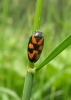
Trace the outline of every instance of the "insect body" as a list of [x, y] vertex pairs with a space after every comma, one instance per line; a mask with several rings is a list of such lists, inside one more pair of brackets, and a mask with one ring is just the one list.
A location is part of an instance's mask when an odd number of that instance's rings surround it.
[[30, 37], [28, 45], [28, 57], [31, 63], [32, 62], [36, 62], [39, 58], [43, 48], [44, 42], [44, 37], [41, 31], [40, 30], [36, 30], [38, 31], [35, 31], [31, 37]]

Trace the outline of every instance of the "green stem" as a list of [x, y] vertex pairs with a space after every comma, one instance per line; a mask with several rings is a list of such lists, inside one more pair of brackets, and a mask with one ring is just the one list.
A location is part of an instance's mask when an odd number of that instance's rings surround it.
[[4, 0], [2, 1], [3, 5], [3, 15], [2, 20], [3, 26], [6, 26], [7, 16], [8, 16], [8, 12], [9, 0]]
[[24, 88], [23, 93], [22, 100], [30, 100], [31, 90], [32, 92], [33, 79], [33, 74], [29, 72], [27, 72], [27, 74], [25, 78]]
[[[32, 73], [35, 71], [31, 71], [32, 69], [33, 67], [34, 69], [34, 63], [29, 62], [30, 71], [27, 71], [27, 73], [25, 79], [24, 87], [23, 91], [22, 100], [30, 100], [31, 92], [32, 91], [33, 79], [34, 74]], [[37, 0], [36, 8], [35, 15], [33, 28], [33, 32], [36, 30], [38, 30], [40, 26], [41, 15], [42, 9], [43, 0]]]
[[36, 9], [34, 21], [33, 32], [36, 30], [38, 30], [40, 26], [41, 14], [42, 14], [43, 2], [45, 0], [37, 0]]
[[[22, 100], [30, 100], [31, 92], [32, 91], [33, 79], [34, 74], [27, 70], [27, 73], [25, 79], [24, 87], [23, 91]], [[31, 70], [34, 66], [34, 63], [29, 62], [29, 65], [28, 70], [30, 68]]]

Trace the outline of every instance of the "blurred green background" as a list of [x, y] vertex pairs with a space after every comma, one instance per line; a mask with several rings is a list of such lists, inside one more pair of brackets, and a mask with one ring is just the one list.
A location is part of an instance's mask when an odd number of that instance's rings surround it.
[[[23, 89], [24, 82], [25, 78], [26, 70], [28, 62], [27, 51], [27, 46], [30, 35], [31, 36], [33, 24], [35, 9], [36, 4], [36, 0], [0, 0], [0, 100], [21, 100]], [[43, 68], [39, 71], [38, 71], [34, 77], [34, 80], [32, 94], [31, 100], [71, 100], [71, 46], [70, 46], [66, 49], [58, 56]], [[71, 34], [71, 0], [44, 0], [42, 15], [42, 17], [40, 29], [43, 32], [45, 40], [44, 43], [44, 47], [43, 51], [39, 60], [35, 65], [36, 66], [38, 66], [49, 54], [54, 48], [70, 34]]]

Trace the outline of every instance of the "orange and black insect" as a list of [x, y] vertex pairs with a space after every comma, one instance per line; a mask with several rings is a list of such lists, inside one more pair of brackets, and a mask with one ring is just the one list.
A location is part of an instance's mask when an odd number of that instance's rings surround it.
[[44, 42], [44, 37], [41, 31], [40, 30], [36, 30], [38, 31], [35, 31], [31, 37], [30, 37], [28, 45], [28, 57], [31, 63], [32, 62], [36, 62], [39, 58], [43, 48]]

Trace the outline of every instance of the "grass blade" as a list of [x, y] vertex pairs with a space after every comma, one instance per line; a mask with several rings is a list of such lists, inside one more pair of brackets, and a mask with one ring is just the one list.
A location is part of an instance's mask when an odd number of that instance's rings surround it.
[[40, 65], [36, 67], [36, 71], [37, 71], [47, 64], [49, 62], [59, 54], [66, 48], [71, 44], [71, 35], [69, 35], [64, 41], [53, 50], [50, 54]]
[[12, 97], [16, 100], [21, 100], [19, 96], [13, 91], [7, 88], [1, 87], [0, 88], [0, 92], [2, 93], [6, 93]]

